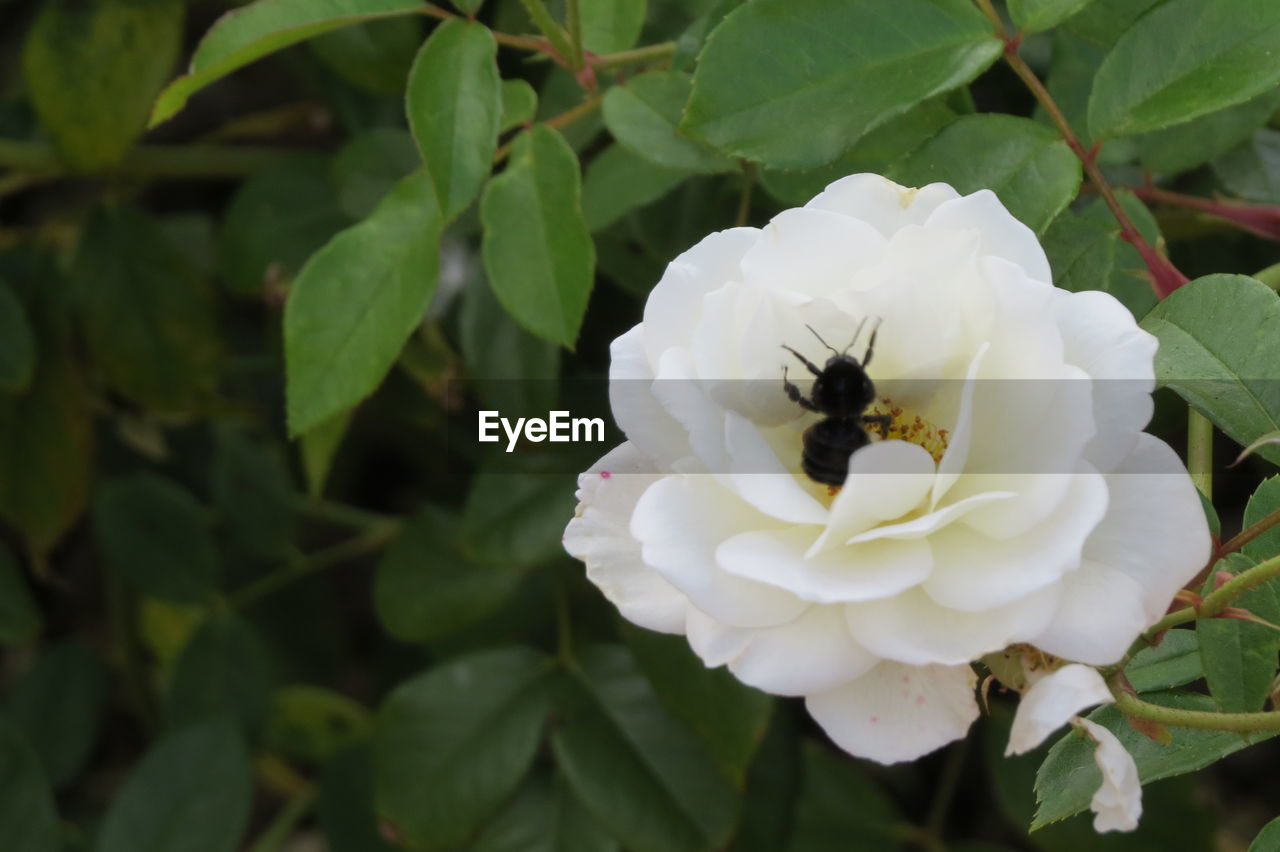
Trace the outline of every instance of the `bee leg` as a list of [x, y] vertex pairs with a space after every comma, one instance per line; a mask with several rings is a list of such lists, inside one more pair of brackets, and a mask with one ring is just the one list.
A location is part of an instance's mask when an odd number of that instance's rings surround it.
[[815, 377], [821, 377], [822, 373], [821, 369], [811, 362], [798, 352], [787, 345], [783, 345], [782, 348], [788, 351], [801, 361]]
[[864, 423], [873, 424], [879, 427], [882, 439], [887, 440], [892, 422], [892, 417], [888, 415], [864, 415], [862, 419]]
[[799, 388], [787, 379], [787, 369], [784, 365], [783, 372], [783, 381], [784, 387], [790, 399], [804, 408], [808, 410], [818, 412], [818, 407], [809, 399], [803, 396]]
[[861, 366], [865, 369], [870, 365], [872, 358], [880, 321], [877, 321], [876, 325], [873, 329], [868, 344]]

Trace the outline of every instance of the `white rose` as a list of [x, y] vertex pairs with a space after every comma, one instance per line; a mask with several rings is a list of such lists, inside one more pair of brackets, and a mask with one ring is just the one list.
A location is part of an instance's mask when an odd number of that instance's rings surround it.
[[[641, 323], [613, 342], [610, 378], [613, 413], [628, 439], [580, 478], [578, 513], [565, 532], [565, 546], [627, 619], [654, 630], [683, 634], [707, 666], [726, 665], [744, 682], [774, 694], [804, 696], [811, 713], [840, 747], [884, 763], [913, 759], [964, 735], [978, 712], [971, 661], [1020, 642], [1090, 666], [1114, 662], [1208, 559], [1210, 540], [1200, 502], [1180, 461], [1167, 445], [1141, 431], [1151, 415], [1155, 342], [1109, 294], [1057, 290], [1038, 240], [986, 190], [962, 198], [946, 184], [908, 190], [876, 175], [855, 175], [834, 183], [804, 207], [784, 211], [763, 229], [738, 228], [710, 235], [671, 263], [649, 297]], [[880, 322], [869, 372], [881, 399], [872, 413], [893, 415], [891, 435], [853, 453], [839, 493], [800, 472], [803, 431], [820, 416], [802, 410], [782, 390], [783, 367], [797, 383], [807, 372], [783, 343], [821, 366], [830, 354], [808, 328], [840, 347], [868, 317]], [[850, 352], [862, 358], [869, 334]]]

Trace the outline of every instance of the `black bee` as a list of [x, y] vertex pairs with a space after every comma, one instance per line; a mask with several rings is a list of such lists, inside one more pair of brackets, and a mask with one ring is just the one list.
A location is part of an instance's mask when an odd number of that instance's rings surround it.
[[873, 330], [862, 362], [847, 354], [859, 337], [866, 320], [855, 331], [854, 337], [844, 351], [837, 351], [823, 340], [813, 328], [806, 326], [833, 355], [821, 369], [786, 344], [782, 347], [800, 360], [816, 378], [809, 399], [787, 379], [787, 368], [783, 366], [783, 385], [790, 399], [805, 408], [826, 416], [806, 430], [803, 436], [802, 469], [814, 481], [831, 486], [841, 486], [847, 478], [849, 455], [871, 442], [863, 423], [877, 424], [883, 437], [887, 437], [893, 419], [887, 415], [868, 415], [863, 412], [875, 400], [875, 386], [865, 371], [872, 359], [878, 326]]

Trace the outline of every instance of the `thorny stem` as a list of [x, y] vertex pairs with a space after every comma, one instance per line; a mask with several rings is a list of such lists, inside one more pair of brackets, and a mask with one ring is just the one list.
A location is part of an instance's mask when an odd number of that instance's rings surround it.
[[1280, 523], [1280, 509], [1276, 509], [1257, 522], [1246, 528], [1218, 548], [1214, 555], [1214, 562], [1228, 554], [1238, 551], [1246, 544], [1268, 531]]
[[756, 179], [756, 167], [754, 163], [744, 160], [742, 164], [742, 186], [735, 221], [735, 225], [739, 227], [746, 226], [749, 220], [753, 189]]
[[1188, 406], [1188, 469], [1195, 486], [1206, 499], [1212, 499], [1213, 463], [1213, 427], [1210, 421], [1196, 410]]
[[1193, 729], [1231, 731], [1246, 733], [1280, 731], [1280, 712], [1224, 713], [1212, 711], [1197, 711], [1167, 707], [1142, 700], [1125, 687], [1122, 672], [1114, 672], [1106, 680], [1119, 710], [1127, 716], [1160, 724]]
[[572, 66], [573, 56], [572, 46], [564, 30], [554, 19], [541, 0], [520, 0], [523, 6], [535, 24], [554, 50], [555, 54], [564, 62]]
[[1148, 641], [1167, 629], [1202, 618], [1212, 618], [1225, 610], [1241, 595], [1270, 580], [1280, 577], [1280, 556], [1276, 556], [1240, 573], [1204, 598], [1198, 605], [1183, 608], [1168, 614], [1145, 632], [1144, 636]]
[[1262, 237], [1273, 240], [1280, 240], [1280, 206], [1235, 201], [1228, 201], [1202, 198], [1168, 190], [1148, 184], [1144, 186], [1130, 187], [1130, 191], [1139, 199], [1193, 210], [1210, 215]]
[[1010, 34], [989, 0], [976, 0], [979, 7], [996, 28], [997, 34], [1004, 43], [1004, 60], [1028, 88], [1058, 129], [1064, 140], [1080, 160], [1088, 177], [1120, 225], [1122, 238], [1133, 245], [1143, 257], [1151, 274], [1153, 288], [1160, 299], [1189, 281], [1164, 255], [1144, 239], [1118, 200], [1112, 188], [1103, 175], [1096, 162], [1096, 150], [1086, 150], [1054, 99], [1034, 72], [1018, 54], [1022, 35]]
[[299, 579], [381, 549], [393, 538], [398, 527], [395, 523], [369, 527], [365, 532], [318, 552], [290, 560], [285, 566], [262, 576], [228, 595], [226, 603], [230, 609], [241, 610]]
[[[564, 127], [593, 112], [601, 106], [602, 97], [598, 95], [592, 95], [576, 106], [540, 123], [546, 126], [558, 129]], [[515, 139], [503, 145], [495, 152], [493, 160], [495, 164], [501, 162], [511, 155]]]
[[566, 0], [565, 9], [570, 52], [568, 58], [570, 66], [574, 71], [580, 71], [583, 66], [583, 54], [582, 33], [579, 0]]

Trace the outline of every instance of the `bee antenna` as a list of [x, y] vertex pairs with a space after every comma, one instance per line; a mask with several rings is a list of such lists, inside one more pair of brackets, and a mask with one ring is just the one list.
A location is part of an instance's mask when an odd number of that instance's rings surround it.
[[850, 342], [840, 355], [845, 355], [854, 345], [858, 339], [867, 321], [865, 317], [859, 324]]
[[822, 345], [837, 355], [843, 354], [838, 351], [824, 340], [812, 326], [806, 325], [805, 327], [817, 338]]

